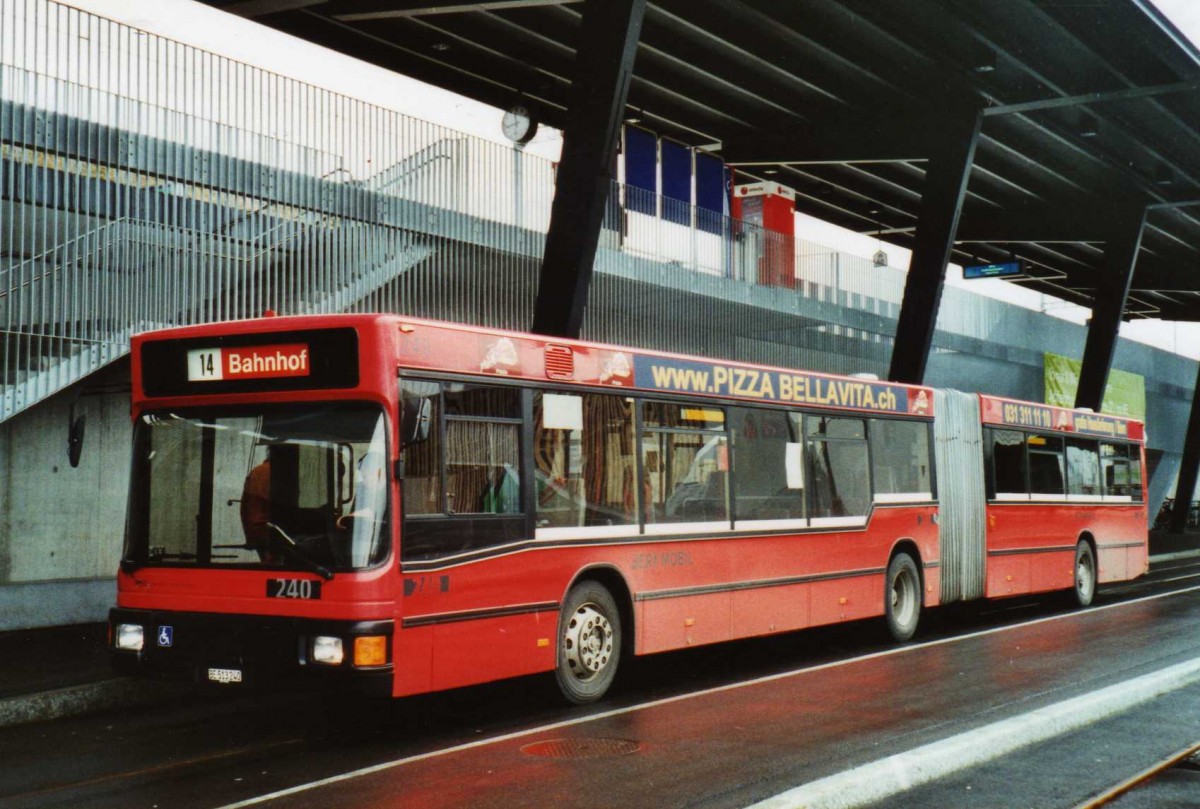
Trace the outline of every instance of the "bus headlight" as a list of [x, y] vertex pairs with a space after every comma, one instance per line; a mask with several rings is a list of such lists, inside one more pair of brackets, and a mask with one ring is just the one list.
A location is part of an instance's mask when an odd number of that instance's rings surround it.
[[142, 625], [136, 624], [120, 624], [116, 627], [115, 640], [115, 645], [117, 649], [132, 651], [142, 651], [144, 644], [144, 630]]
[[328, 636], [316, 636], [313, 641], [312, 658], [313, 662], [329, 665], [339, 665], [343, 662], [344, 656], [343, 642], [340, 637]]

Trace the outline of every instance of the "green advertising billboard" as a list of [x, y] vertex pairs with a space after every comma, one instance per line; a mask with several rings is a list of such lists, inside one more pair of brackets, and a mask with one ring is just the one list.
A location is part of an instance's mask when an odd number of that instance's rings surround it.
[[[1110, 371], [1101, 409], [1103, 413], [1139, 419], [1145, 419], [1145, 385], [1144, 376], [1113, 369]], [[1081, 362], [1070, 358], [1050, 353], [1044, 353], [1044, 364], [1045, 404], [1063, 407], [1073, 407], [1081, 369]]]

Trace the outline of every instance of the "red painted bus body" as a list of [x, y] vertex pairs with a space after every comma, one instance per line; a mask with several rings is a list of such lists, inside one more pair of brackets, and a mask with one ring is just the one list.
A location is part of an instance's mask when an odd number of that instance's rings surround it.
[[[582, 703], [602, 696], [621, 652], [642, 654], [886, 615], [898, 638], [912, 634], [920, 608], [945, 602], [933, 446], [933, 389], [606, 346], [388, 315], [345, 315], [263, 319], [169, 330], [134, 337], [132, 359], [135, 456], [129, 532], [111, 621], [114, 663], [123, 673], [172, 675], [223, 683], [268, 683], [275, 677], [311, 673], [398, 697], [556, 669], [568, 699]], [[1131, 578], [1146, 571], [1146, 512], [1140, 494], [1055, 501], [1005, 499], [992, 493], [975, 509], [987, 525], [986, 570], [986, 598], [1073, 587], [1077, 546], [1091, 539], [1101, 583]], [[1122, 427], [1128, 439], [1095, 459], [1115, 480], [1128, 478], [1134, 449], [1140, 482], [1142, 426], [1136, 422], [1094, 416], [1098, 428]], [[253, 463], [270, 458], [271, 502], [294, 526], [251, 527]], [[1005, 427], [1004, 400], [976, 396], [975, 430]], [[372, 509], [358, 509], [367, 481], [387, 475]], [[1015, 457], [1016, 428], [1002, 434], [995, 454]], [[469, 487], [482, 479], [486, 488], [472, 506]], [[402, 447], [423, 420], [429, 433]], [[1042, 464], [1042, 444], [1023, 455]], [[1090, 463], [1086, 445], [1069, 450]]]
[[1129, 464], [1139, 485], [1137, 494], [1106, 495], [1100, 493], [1049, 495], [1031, 492], [1027, 498], [990, 491], [987, 509], [987, 536], [988, 564], [986, 597], [993, 598], [1071, 588], [1072, 560], [1078, 538], [1088, 537], [1097, 552], [1097, 583], [1124, 581], [1148, 572], [1147, 511], [1140, 489], [1144, 459], [1144, 427], [1141, 422], [981, 395], [982, 420], [986, 428], [1016, 427], [1024, 432], [1039, 426], [1038, 434], [1102, 442], [1109, 437], [1136, 449], [1136, 458]]

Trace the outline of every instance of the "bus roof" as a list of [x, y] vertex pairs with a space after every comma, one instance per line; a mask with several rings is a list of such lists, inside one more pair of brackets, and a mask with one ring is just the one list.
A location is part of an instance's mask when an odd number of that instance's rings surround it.
[[[341, 329], [353, 329], [363, 345], [362, 355], [394, 356], [394, 363], [377, 375], [360, 359], [360, 385], [372, 380], [393, 387], [396, 368], [525, 380], [549, 380], [607, 388], [664, 392], [928, 417], [933, 417], [933, 387], [881, 381], [872, 377], [836, 375], [570, 339], [392, 314], [336, 314], [261, 318], [182, 327], [143, 333], [133, 337], [135, 401], [157, 395], [141, 385], [142, 348], [150, 342], [177, 341], [184, 346], [243, 344], [261, 343], [271, 348], [277, 347], [274, 335], [297, 335]], [[979, 403], [984, 424], [1141, 439], [1145, 429], [1137, 420], [982, 394]], [[187, 390], [188, 395], [232, 392], [227, 388], [198, 386]], [[346, 357], [332, 359], [335, 364], [346, 364]], [[294, 390], [298, 386], [274, 383]]]

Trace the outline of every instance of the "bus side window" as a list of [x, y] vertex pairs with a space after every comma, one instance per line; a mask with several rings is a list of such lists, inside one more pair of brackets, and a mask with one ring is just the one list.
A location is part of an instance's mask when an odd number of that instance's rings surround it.
[[928, 423], [890, 419], [872, 418], [870, 422], [870, 446], [875, 500], [885, 502], [932, 500], [933, 494]]
[[401, 380], [401, 397], [406, 404], [410, 401], [431, 401], [431, 407], [429, 432], [426, 440], [404, 447], [402, 453], [404, 461], [403, 502], [405, 513], [409, 515], [443, 513], [445, 509], [442, 496], [441, 439], [442, 404], [439, 383], [420, 380]]
[[646, 523], [703, 522], [724, 522], [729, 519], [728, 500], [728, 456], [724, 409], [717, 407], [697, 405], [693, 406], [651, 401], [643, 404], [644, 431], [642, 439], [645, 509]]
[[735, 517], [739, 521], [804, 519], [804, 477], [799, 414], [758, 408], [730, 408], [730, 421], [733, 449]]
[[1129, 454], [1129, 470], [1130, 494], [1135, 502], [1141, 502], [1143, 498], [1142, 478], [1141, 455], [1139, 448], [1135, 445], [1129, 445], [1126, 447]]
[[534, 393], [533, 418], [534, 475], [537, 492], [537, 528], [548, 528], [627, 525], [637, 525], [634, 481], [636, 470], [633, 453], [633, 401], [627, 397], [609, 394], [563, 394], [538, 391]]
[[868, 449], [864, 419], [808, 415], [805, 419], [807, 434], [807, 452], [812, 472], [810, 480], [811, 506], [810, 516], [814, 518], [866, 516], [870, 506], [871, 496]]
[[405, 379], [402, 394], [431, 400], [430, 426], [426, 439], [403, 448], [403, 489], [404, 521], [401, 536], [401, 555], [404, 560], [427, 559], [491, 547], [519, 540], [526, 531], [521, 473], [521, 390], [515, 387], [471, 384], [454, 381], [430, 382]]
[[1100, 496], [1102, 492], [1098, 445], [1096, 441], [1082, 438], [1068, 438], [1066, 445], [1067, 473], [1067, 490], [1069, 495]]
[[1065, 482], [1063, 448], [1063, 439], [1057, 436], [1029, 435], [1027, 441], [1029, 452], [1029, 466], [1030, 492], [1035, 498], [1039, 495], [1055, 497], [1061, 497], [1065, 492]]
[[1028, 491], [1024, 435], [1018, 432], [1010, 430], [988, 429], [995, 496], [999, 499], [1010, 499], [1015, 496], [1028, 499]]
[[518, 514], [522, 512], [520, 469], [520, 391], [514, 388], [448, 382], [444, 384], [446, 419], [446, 495], [448, 512], [461, 514]]
[[1100, 453], [1105, 495], [1111, 497], [1129, 497], [1139, 502], [1142, 496], [1140, 458], [1137, 453], [1137, 448], [1115, 443], [1101, 442]]

